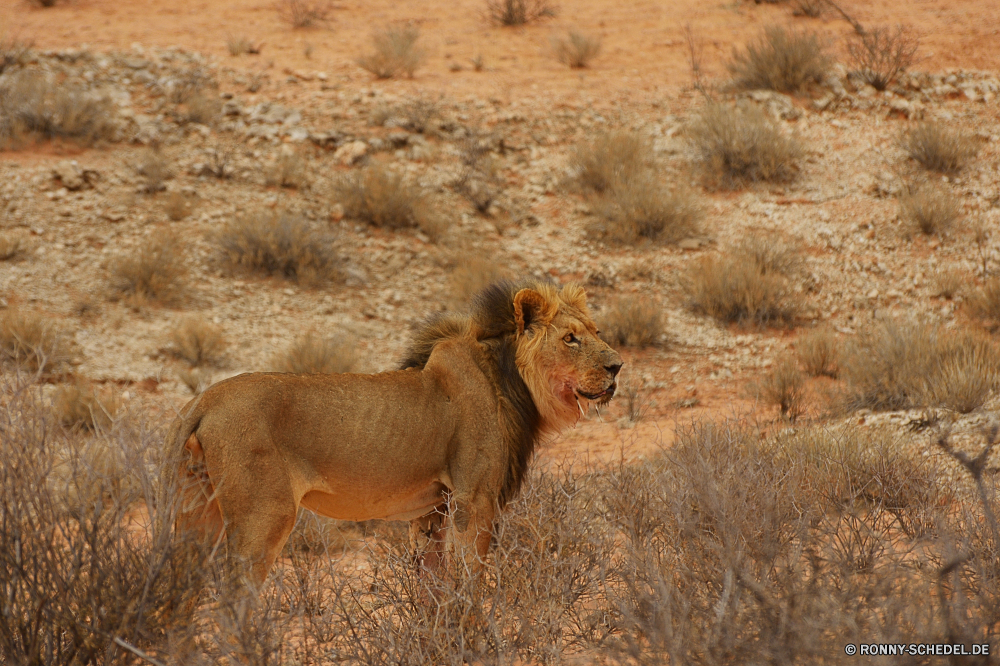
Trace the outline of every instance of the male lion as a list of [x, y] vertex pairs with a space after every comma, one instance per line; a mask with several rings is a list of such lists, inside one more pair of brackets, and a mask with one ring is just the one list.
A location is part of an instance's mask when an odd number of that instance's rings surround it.
[[[443, 317], [420, 330], [401, 370], [376, 374], [305, 375], [270, 373], [245, 374], [217, 383], [186, 405], [167, 438], [180, 462], [182, 498], [176, 523], [178, 531], [192, 530], [217, 544], [225, 533], [231, 556], [250, 564], [253, 582], [262, 583], [294, 526], [299, 505], [331, 518], [359, 521], [378, 518], [411, 521], [411, 535], [426, 551], [425, 565], [436, 565], [448, 550], [455, 550], [474, 567], [487, 554], [495, 511], [516, 495], [540, 434], [556, 432], [579, 419], [582, 399], [607, 403], [615, 392], [621, 357], [599, 338], [581, 287], [504, 281], [479, 293], [468, 315]], [[450, 522], [445, 517], [450, 499], [454, 508]]]

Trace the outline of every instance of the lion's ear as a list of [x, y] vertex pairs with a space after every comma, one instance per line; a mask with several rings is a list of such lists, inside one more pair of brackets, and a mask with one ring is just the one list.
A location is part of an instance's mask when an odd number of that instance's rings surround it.
[[515, 320], [519, 336], [534, 327], [547, 325], [546, 317], [549, 305], [544, 296], [534, 289], [526, 288], [517, 292], [513, 300]]

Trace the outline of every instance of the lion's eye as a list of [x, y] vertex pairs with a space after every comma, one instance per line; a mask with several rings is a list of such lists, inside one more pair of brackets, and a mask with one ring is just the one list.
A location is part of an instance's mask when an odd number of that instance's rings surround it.
[[563, 338], [564, 342], [568, 344], [574, 344], [579, 342], [578, 338], [572, 333], [568, 333]]

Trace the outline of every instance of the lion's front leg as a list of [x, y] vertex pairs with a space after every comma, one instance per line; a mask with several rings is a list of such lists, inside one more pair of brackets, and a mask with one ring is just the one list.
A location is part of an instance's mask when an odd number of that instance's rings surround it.
[[493, 524], [496, 512], [496, 500], [485, 494], [479, 494], [470, 499], [457, 498], [452, 520], [453, 526], [452, 540], [455, 554], [464, 565], [465, 572], [477, 573], [481, 570], [490, 547], [493, 535]]
[[427, 570], [437, 572], [441, 567], [446, 566], [447, 548], [447, 505], [443, 504], [425, 515], [410, 522], [410, 544], [415, 563]]

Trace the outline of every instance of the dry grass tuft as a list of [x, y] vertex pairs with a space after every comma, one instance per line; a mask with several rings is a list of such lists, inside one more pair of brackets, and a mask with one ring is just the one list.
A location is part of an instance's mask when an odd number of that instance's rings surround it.
[[67, 84], [56, 83], [43, 73], [33, 70], [23, 70], [0, 82], [0, 145], [16, 143], [32, 137], [44, 139], [70, 139], [86, 144], [101, 140], [113, 140], [117, 132], [113, 105], [109, 99], [92, 95]]
[[73, 383], [59, 385], [52, 398], [52, 409], [58, 421], [65, 427], [91, 431], [106, 430], [111, 427], [116, 416], [122, 408], [121, 397], [113, 390], [103, 390], [90, 383], [79, 381]]
[[913, 191], [902, 194], [899, 201], [900, 211], [900, 217], [918, 232], [928, 235], [945, 233], [953, 226], [959, 215], [959, 209], [953, 197], [943, 189], [931, 186], [923, 186]]
[[227, 343], [221, 327], [202, 318], [194, 316], [187, 316], [170, 332], [170, 338], [172, 345], [172, 353], [192, 366], [211, 365], [217, 365], [224, 357]]
[[694, 311], [708, 315], [721, 322], [760, 326], [787, 325], [794, 321], [799, 306], [798, 299], [790, 284], [797, 265], [797, 255], [778, 243], [765, 240], [750, 240], [723, 253], [704, 257], [694, 265], [688, 276], [688, 293], [690, 305]]
[[[969, 307], [975, 317], [987, 321], [991, 328], [1000, 326], [1000, 278], [994, 277], [985, 280], [983, 284], [970, 294], [968, 300]], [[968, 276], [960, 276], [963, 280], [960, 288], [965, 286], [968, 280]]]
[[124, 256], [113, 262], [110, 267], [112, 292], [115, 296], [125, 298], [138, 306], [150, 300], [166, 305], [176, 305], [183, 299], [184, 293], [183, 279], [186, 273], [180, 241], [177, 236], [169, 232], [153, 235], [130, 255]]
[[274, 371], [302, 374], [322, 373], [327, 374], [346, 373], [354, 369], [358, 361], [356, 351], [358, 342], [351, 336], [342, 334], [337, 337], [324, 338], [314, 331], [297, 338], [288, 349], [274, 359], [272, 365]]
[[609, 344], [626, 347], [643, 348], [660, 344], [664, 338], [662, 308], [649, 297], [616, 297], [600, 315], [601, 335]]
[[165, 181], [173, 176], [169, 167], [166, 157], [158, 146], [145, 149], [140, 153], [138, 162], [129, 166], [143, 179], [142, 191], [150, 194], [159, 192], [166, 189]]
[[403, 75], [412, 78], [416, 70], [423, 62], [425, 54], [416, 44], [419, 37], [419, 29], [414, 26], [391, 27], [372, 35], [374, 52], [358, 59], [357, 64], [380, 79], [388, 79]]
[[733, 189], [759, 181], [785, 181], [793, 179], [796, 173], [796, 162], [802, 154], [802, 148], [797, 139], [783, 133], [776, 122], [760, 107], [750, 104], [726, 105], [712, 102], [707, 105], [690, 128], [689, 137], [707, 180], [716, 186]]
[[309, 28], [326, 22], [330, 11], [330, 3], [325, 0], [279, 0], [278, 7], [279, 18], [291, 24], [293, 28]]
[[759, 387], [760, 394], [765, 403], [779, 408], [781, 416], [793, 423], [805, 412], [805, 381], [796, 360], [788, 356], [784, 356], [778, 360], [760, 382]]
[[503, 189], [503, 180], [497, 169], [490, 151], [490, 143], [488, 139], [473, 132], [464, 142], [461, 154], [462, 171], [454, 183], [455, 190], [469, 201], [479, 213], [487, 213], [492, 205], [501, 196]]
[[822, 82], [829, 67], [829, 61], [816, 34], [801, 32], [779, 26], [768, 26], [761, 35], [742, 52], [734, 51], [733, 60], [728, 66], [734, 77], [733, 85], [742, 90], [768, 89], [783, 92], [797, 92], [810, 84]]
[[838, 377], [840, 364], [840, 346], [834, 331], [825, 327], [811, 330], [801, 336], [797, 342], [796, 347], [798, 358], [807, 373], [813, 376], [826, 376], [834, 379]]
[[926, 169], [952, 175], [958, 172], [978, 153], [974, 138], [957, 129], [953, 129], [940, 122], [927, 121], [919, 123], [901, 136], [899, 142], [901, 148], [907, 152], [908, 156], [920, 163]]
[[502, 26], [518, 26], [534, 22], [541, 19], [554, 17], [558, 9], [548, 0], [486, 0], [486, 14], [491, 23]]
[[926, 407], [943, 407], [964, 413], [980, 408], [996, 388], [1000, 374], [1000, 354], [995, 343], [988, 336], [967, 330], [953, 331], [918, 322], [901, 322], [885, 319], [861, 334], [855, 342], [844, 350], [842, 369], [847, 386], [842, 403], [847, 410], [868, 409], [875, 411], [888, 411]]
[[683, 188], [672, 191], [666, 190], [650, 173], [639, 177], [605, 192], [605, 196], [598, 200], [596, 207], [600, 216], [599, 221], [591, 226], [591, 231], [609, 241], [620, 244], [632, 245], [645, 242], [672, 243], [698, 234], [703, 213], [693, 193]]
[[301, 154], [293, 150], [282, 150], [277, 159], [267, 172], [264, 183], [268, 186], [273, 186], [296, 189], [303, 189], [309, 186], [309, 173], [308, 164]]
[[195, 395], [199, 395], [212, 385], [213, 381], [213, 372], [206, 368], [184, 366], [176, 369], [176, 373], [179, 380]]
[[601, 40], [575, 31], [570, 31], [565, 39], [554, 38], [552, 44], [556, 59], [560, 62], [572, 68], [586, 68], [591, 60], [599, 54], [601, 47]]
[[199, 90], [186, 99], [185, 103], [186, 109], [183, 119], [188, 122], [206, 125], [212, 125], [219, 117], [222, 107], [222, 103], [214, 89]]
[[172, 191], [167, 196], [164, 206], [165, 213], [171, 221], [178, 221], [185, 218], [193, 212], [197, 198], [180, 191]]
[[36, 313], [23, 312], [12, 308], [0, 312], [0, 361], [15, 367], [22, 367], [32, 372], [43, 373], [58, 371], [62, 369], [70, 359], [70, 344], [62, 331], [50, 320]]
[[904, 71], [914, 63], [920, 40], [910, 33], [908, 29], [900, 25], [893, 30], [883, 25], [865, 29], [863, 33], [854, 32], [847, 45], [852, 65], [864, 81], [879, 91], [885, 90], [898, 74]]
[[619, 380], [620, 389], [616, 395], [616, 402], [620, 405], [623, 415], [618, 427], [627, 428], [633, 428], [642, 421], [651, 405], [648, 393], [645, 389], [641, 380], [636, 380], [630, 372]]
[[473, 297], [489, 285], [502, 279], [511, 277], [510, 272], [491, 259], [483, 256], [470, 253], [463, 253], [449, 277], [450, 301], [458, 308], [464, 308], [470, 303]]
[[16, 36], [4, 33], [0, 30], [0, 74], [12, 67], [27, 65], [33, 44], [22, 40]]
[[625, 131], [613, 131], [599, 134], [592, 140], [581, 144], [576, 147], [570, 159], [571, 167], [576, 171], [579, 184], [585, 189], [600, 193], [635, 179], [647, 169], [652, 162], [652, 154], [648, 141], [637, 133]]
[[402, 175], [377, 163], [368, 167], [345, 174], [335, 185], [335, 198], [343, 205], [346, 216], [377, 226], [392, 229], [418, 227], [426, 231], [433, 228], [428, 203], [418, 187], [407, 182]]
[[253, 214], [233, 219], [218, 233], [215, 240], [222, 252], [224, 260], [231, 268], [287, 278], [303, 285], [314, 285], [339, 281], [343, 275], [341, 258], [336, 252], [332, 236], [320, 231], [303, 218], [290, 213], [276, 214]]
[[244, 35], [229, 35], [226, 41], [228, 53], [232, 56], [239, 56], [245, 54], [258, 55], [261, 51], [263, 44], [253, 42], [249, 38]]

